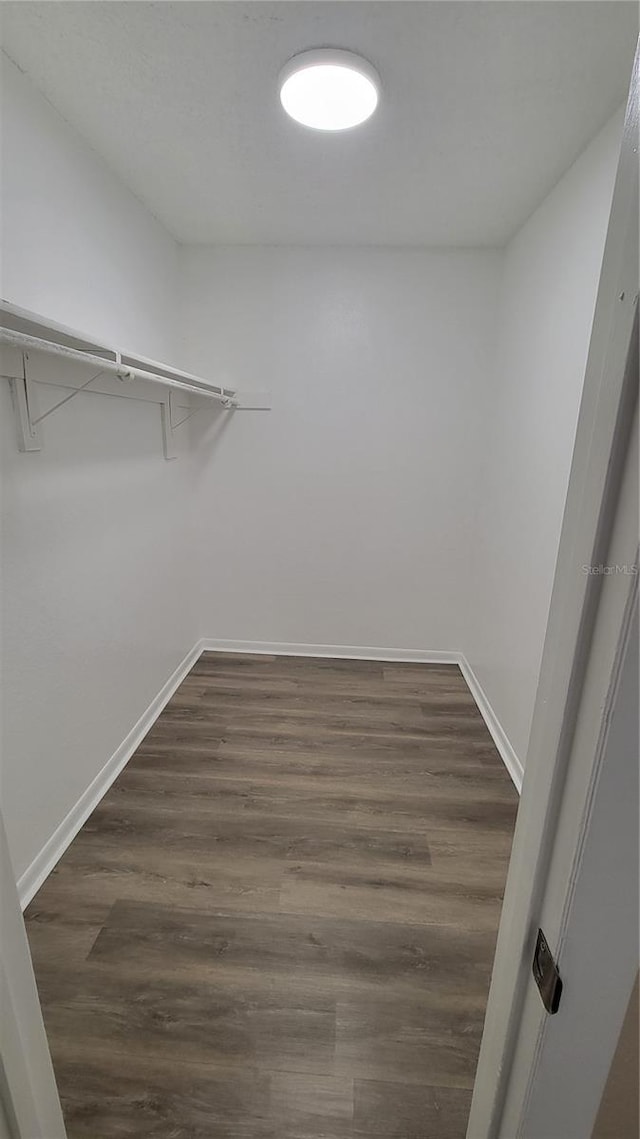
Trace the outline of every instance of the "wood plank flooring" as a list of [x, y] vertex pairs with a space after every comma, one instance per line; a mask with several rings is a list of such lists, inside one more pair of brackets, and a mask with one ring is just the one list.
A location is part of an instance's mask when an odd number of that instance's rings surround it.
[[26, 911], [26, 923], [69, 1139], [464, 1139], [518, 798], [458, 667], [284, 657], [204, 654]]

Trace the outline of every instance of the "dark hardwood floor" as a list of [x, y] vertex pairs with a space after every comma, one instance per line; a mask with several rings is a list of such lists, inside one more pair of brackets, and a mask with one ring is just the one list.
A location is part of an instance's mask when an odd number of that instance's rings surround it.
[[435, 1139], [464, 1139], [518, 798], [458, 667], [283, 657], [204, 654], [28, 908], [25, 921], [70, 1139]]

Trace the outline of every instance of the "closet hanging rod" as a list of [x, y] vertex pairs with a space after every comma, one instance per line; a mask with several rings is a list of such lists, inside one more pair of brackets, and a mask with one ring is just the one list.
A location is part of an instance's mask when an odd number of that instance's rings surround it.
[[[51, 341], [12, 329], [0, 328], [0, 341], [25, 351], [30, 349], [60, 356], [74, 361], [98, 365], [105, 371], [111, 372], [123, 380], [142, 380], [213, 399], [228, 408], [239, 407], [235, 389], [214, 388], [185, 373], [178, 372], [159, 364], [157, 372], [139, 367], [135, 358], [123, 355], [113, 350], [113, 361], [98, 354]], [[143, 361], [153, 366], [153, 361]]]

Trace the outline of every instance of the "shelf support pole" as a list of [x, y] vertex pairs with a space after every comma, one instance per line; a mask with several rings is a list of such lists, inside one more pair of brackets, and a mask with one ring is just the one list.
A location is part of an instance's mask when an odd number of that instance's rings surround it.
[[40, 431], [38, 427], [38, 418], [33, 415], [36, 405], [34, 386], [28, 378], [27, 367], [27, 353], [22, 351], [22, 377], [9, 377], [10, 386], [15, 413], [18, 439], [18, 449], [22, 452], [31, 452], [40, 451], [42, 446]]
[[175, 442], [172, 421], [172, 392], [168, 391], [164, 397], [160, 405], [164, 458], [168, 461], [174, 460], [178, 457]]

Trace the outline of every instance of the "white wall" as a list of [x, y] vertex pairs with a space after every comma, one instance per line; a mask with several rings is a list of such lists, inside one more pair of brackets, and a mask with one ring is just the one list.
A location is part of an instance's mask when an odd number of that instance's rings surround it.
[[470, 548], [472, 566], [465, 612], [465, 652], [520, 761], [525, 761], [537, 685], [576, 426], [622, 130], [622, 109], [601, 131], [506, 248], [500, 303], [496, 363], [485, 393], [485, 464], [478, 481], [479, 493]]
[[[164, 462], [158, 406], [80, 393], [44, 424], [44, 449], [38, 454], [18, 454], [8, 384], [0, 381], [3, 502], [3, 647], [4, 713], [2, 785], [3, 807], [16, 875], [20, 877], [58, 825], [121, 742], [198, 636], [189, 558], [191, 465], [188, 461]], [[4, 65], [3, 230], [6, 244], [1, 286], [4, 298], [141, 352], [167, 358], [175, 355], [175, 244], [11, 64]]]
[[197, 449], [199, 521], [197, 556], [205, 570], [200, 630], [206, 637], [396, 648], [458, 649], [465, 633], [461, 601], [468, 580], [469, 536], [478, 453], [485, 448], [482, 431], [501, 257], [492, 251], [438, 253], [387, 248], [193, 248], [182, 250], [185, 353], [188, 367], [208, 373], [216, 369], [239, 386], [270, 389], [274, 410], [260, 414], [236, 412], [231, 427]]
[[195, 458], [199, 475], [199, 560], [208, 570], [202, 601], [202, 633], [218, 638], [464, 651], [521, 763], [525, 759], [623, 119], [620, 111], [600, 133], [504, 251], [459, 253], [393, 249], [187, 248], [181, 252], [185, 358], [194, 370], [213, 370], [236, 384], [272, 389], [275, 410], [265, 416], [239, 417]]
[[2, 291], [5, 298], [131, 348], [243, 386], [272, 390], [272, 413], [204, 413], [193, 420], [194, 455], [169, 465], [162, 459], [157, 407], [83, 394], [47, 421], [42, 454], [18, 454], [7, 386], [0, 389], [4, 495], [4, 809], [16, 873], [22, 874], [200, 634], [217, 638], [465, 651], [521, 759], [526, 750], [621, 123], [613, 122], [584, 154], [505, 251], [443, 252], [386, 248], [187, 248], [182, 251], [14, 67], [6, 64], [3, 150], [4, 256]]
[[176, 243], [65, 121], [6, 56], [0, 54], [2, 91], [2, 294], [5, 299], [97, 337], [114, 338], [119, 346], [172, 363], [176, 347], [175, 296]]

